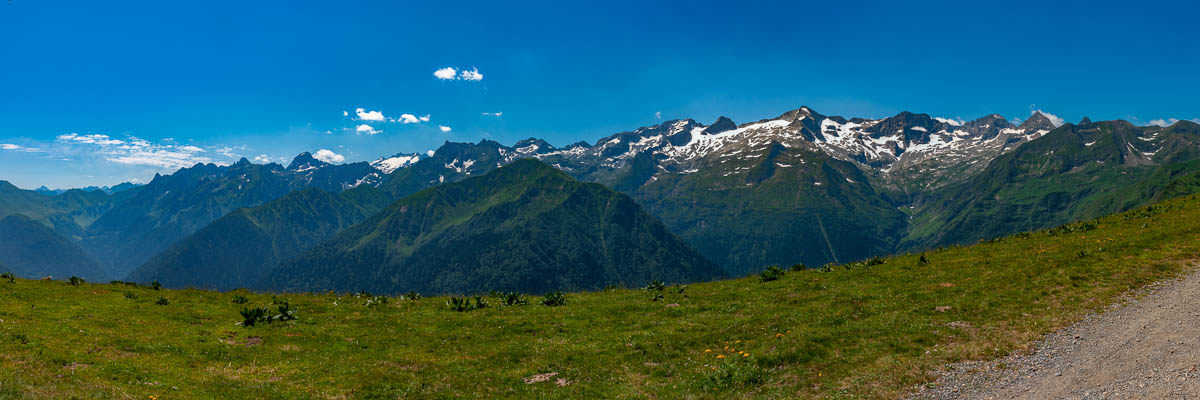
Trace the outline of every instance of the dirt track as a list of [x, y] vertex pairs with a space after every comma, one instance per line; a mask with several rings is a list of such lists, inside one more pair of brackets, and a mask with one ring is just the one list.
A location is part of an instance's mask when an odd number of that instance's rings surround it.
[[956, 364], [931, 387], [926, 387], [912, 397], [919, 399], [1077, 399], [1200, 399], [1200, 272], [1194, 272], [1179, 280], [1158, 284], [1145, 296], [1131, 303], [1088, 318], [1070, 327], [1047, 336], [1037, 343], [1032, 353], [986, 362], [967, 362]]

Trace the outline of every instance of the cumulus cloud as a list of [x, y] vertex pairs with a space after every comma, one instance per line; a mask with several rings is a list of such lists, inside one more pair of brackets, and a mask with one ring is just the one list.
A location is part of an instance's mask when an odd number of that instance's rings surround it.
[[486, 116], [501, 117], [503, 113], [504, 112], [497, 112], [493, 113], [483, 112], [482, 115]]
[[349, 115], [348, 111], [343, 110], [345, 111], [343, 111], [343, 116], [347, 116]]
[[442, 132], [449, 132], [451, 131], [451, 127], [442, 125], [439, 125], [438, 127], [441, 131]]
[[662, 113], [663, 112], [659, 111], [655, 113], [655, 118], [658, 119], [662, 119]]
[[433, 74], [436, 78], [443, 80], [452, 80], [456, 78], [457, 72], [456, 68], [450, 67], [445, 67], [436, 70]]
[[1065, 123], [1064, 119], [1057, 116], [1053, 114], [1048, 113], [1039, 109], [1031, 111], [1031, 116], [1035, 114], [1040, 114], [1044, 116], [1050, 120], [1052, 124], [1056, 127], [1063, 125]]
[[419, 116], [419, 120], [423, 122], [426, 122], [430, 121], [431, 117], [430, 113], [425, 115], [420, 117]]
[[477, 68], [473, 68], [469, 71], [465, 69], [460, 70], [454, 67], [445, 67], [436, 70], [433, 74], [437, 79], [444, 80], [454, 80], [481, 81], [484, 75], [480, 73]]
[[360, 124], [355, 129], [358, 134], [375, 135], [381, 133], [383, 132], [375, 129], [369, 125], [365, 124]]
[[253, 160], [254, 161], [261, 164], [266, 164], [270, 162], [271, 158], [266, 154], [261, 154], [259, 155], [254, 157]]
[[368, 111], [363, 108], [356, 108], [356, 114], [359, 120], [368, 121], [385, 121], [386, 118], [381, 111]]
[[473, 69], [470, 71], [463, 70], [460, 74], [460, 79], [471, 81], [479, 81], [483, 79], [483, 75], [475, 68], [471, 68]]
[[345, 161], [345, 157], [344, 156], [327, 149], [321, 149], [312, 155], [314, 158], [318, 160], [330, 163], [341, 163]]
[[412, 114], [405, 113], [400, 116], [398, 120], [402, 123], [405, 124], [417, 123], [421, 121], [419, 118]]

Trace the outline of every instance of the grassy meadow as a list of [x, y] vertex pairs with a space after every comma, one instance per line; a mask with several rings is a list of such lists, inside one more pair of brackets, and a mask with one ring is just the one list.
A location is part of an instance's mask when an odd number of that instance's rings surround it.
[[[1034, 339], [1121, 299], [1129, 290], [1186, 272], [1200, 256], [1200, 197], [1190, 196], [1120, 214], [963, 247], [955, 247], [846, 265], [791, 270], [765, 283], [760, 276], [655, 289], [622, 289], [566, 294], [565, 305], [542, 306], [542, 293], [527, 295], [528, 304], [504, 306], [496, 296], [482, 296], [488, 307], [460, 312], [450, 309], [447, 297], [383, 298], [345, 294], [281, 294], [157, 289], [120, 283], [72, 283], [63, 281], [0, 280], [0, 398], [262, 398], [267, 399], [346, 398], [892, 398], [933, 381], [942, 365], [961, 360], [997, 357], [1027, 347]], [[241, 326], [243, 308], [265, 307], [273, 314], [284, 300], [296, 311], [296, 320]]]

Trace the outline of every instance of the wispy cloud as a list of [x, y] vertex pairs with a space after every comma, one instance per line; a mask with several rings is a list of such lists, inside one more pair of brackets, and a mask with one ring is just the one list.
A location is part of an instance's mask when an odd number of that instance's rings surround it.
[[[1179, 119], [1173, 118], [1169, 118], [1165, 119], [1158, 119], [1152, 120], [1148, 123], [1151, 125], [1163, 127], [1168, 127], [1180, 121]], [[1200, 118], [1194, 118], [1189, 120], [1187, 120], [1196, 123], [1200, 123]]]
[[34, 148], [22, 146], [21, 145], [4, 143], [5, 144], [0, 144], [0, 150], [4, 150], [26, 152], [42, 152], [43, 150], [38, 148]]
[[359, 124], [355, 129], [358, 134], [376, 135], [383, 132], [381, 130], [377, 130], [371, 126], [366, 124]]
[[503, 114], [503, 112], [495, 112], [493, 113], [483, 112], [482, 115], [486, 116], [501, 117]]
[[[156, 143], [132, 136], [122, 139], [115, 139], [103, 134], [84, 134], [70, 133], [57, 136], [56, 141], [68, 146], [68, 151], [77, 151], [98, 155], [109, 162], [128, 165], [142, 165], [170, 169], [183, 168], [199, 163], [211, 163], [215, 160], [201, 154], [207, 152], [199, 146], [171, 144], [173, 140], [166, 143]], [[218, 148], [218, 153], [233, 157], [232, 148], [227, 148], [229, 152]]]
[[381, 122], [386, 120], [386, 118], [381, 111], [368, 111], [363, 108], [356, 108], [356, 114], [358, 119], [365, 121], [377, 121]]
[[662, 113], [663, 112], [659, 111], [655, 113], [655, 118], [661, 120], [662, 118]]
[[339, 154], [327, 149], [321, 149], [312, 155], [318, 160], [330, 163], [341, 163], [345, 161], [345, 157], [343, 155]]
[[441, 131], [442, 132], [449, 132], [451, 131], [451, 127], [442, 125], [439, 125], [438, 127]]

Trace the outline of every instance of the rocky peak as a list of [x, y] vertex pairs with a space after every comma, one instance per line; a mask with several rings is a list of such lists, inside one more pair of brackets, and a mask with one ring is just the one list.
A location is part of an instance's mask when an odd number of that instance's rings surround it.
[[730, 119], [724, 116], [719, 116], [717, 120], [703, 130], [704, 134], [716, 134], [727, 131], [732, 130], [737, 128], [736, 124]]
[[1055, 127], [1053, 123], [1050, 119], [1040, 112], [1034, 112], [1031, 116], [1019, 125], [1018, 128], [1026, 131], [1035, 130], [1053, 130]]
[[328, 165], [328, 163], [315, 159], [310, 152], [302, 152], [294, 158], [287, 168], [289, 170], [296, 170], [318, 168], [322, 166]]

